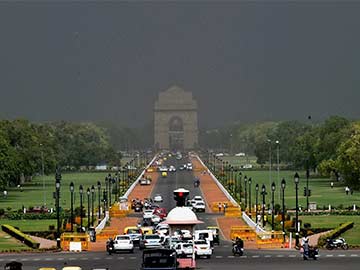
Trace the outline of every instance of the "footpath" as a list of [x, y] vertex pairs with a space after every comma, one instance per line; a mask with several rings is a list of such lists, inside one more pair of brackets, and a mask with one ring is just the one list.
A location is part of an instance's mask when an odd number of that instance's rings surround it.
[[[150, 196], [159, 176], [157, 172], [146, 172], [144, 176], [146, 177], [150, 177], [152, 180], [150, 185], [143, 185], [137, 184], [128, 197], [129, 207], [131, 207], [131, 203], [132, 199], [136, 199], [137, 198], [142, 199], [146, 198]], [[125, 227], [132, 226], [136, 226], [138, 222], [138, 217], [110, 217], [110, 224], [103, 229], [104, 233], [109, 232], [113, 233], [114, 235], [119, 234], [123, 234]], [[109, 237], [103, 237], [101, 233], [97, 237], [96, 242], [89, 242], [89, 251], [106, 251], [106, 242]], [[113, 207], [117, 207], [114, 204]]]
[[[227, 197], [207, 171], [207, 168], [202, 165], [198, 158], [194, 157], [191, 160], [193, 166], [194, 176], [200, 178], [200, 188], [202, 192], [207, 205], [210, 212], [215, 213], [219, 213], [217, 206], [218, 202], [225, 203], [230, 206], [232, 204]], [[222, 212], [223, 216], [216, 218], [217, 223], [225, 240], [231, 240], [230, 235], [230, 231], [232, 226], [247, 226], [247, 225], [238, 213], [237, 216], [228, 216]], [[245, 248], [253, 249], [257, 247], [255, 241], [245, 240], [244, 242]]]

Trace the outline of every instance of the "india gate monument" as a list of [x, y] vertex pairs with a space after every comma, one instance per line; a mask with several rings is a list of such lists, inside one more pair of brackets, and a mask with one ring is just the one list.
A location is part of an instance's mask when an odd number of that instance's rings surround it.
[[154, 138], [155, 148], [159, 149], [176, 150], [188, 150], [195, 149], [198, 144], [198, 131], [197, 108], [197, 103], [193, 98], [191, 92], [187, 92], [177, 86], [173, 86], [163, 92], [159, 93], [158, 99], [155, 103], [154, 110]]

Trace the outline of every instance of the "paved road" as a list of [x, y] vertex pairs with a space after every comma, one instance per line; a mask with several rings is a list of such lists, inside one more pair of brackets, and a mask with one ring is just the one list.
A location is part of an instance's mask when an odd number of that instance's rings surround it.
[[[197, 269], [219, 269], [234, 270], [239, 268], [252, 270], [267, 269], [292, 270], [303, 269], [318, 269], [335, 270], [345, 269], [347, 270], [358, 269], [360, 262], [360, 250], [336, 251], [320, 251], [320, 257], [318, 261], [303, 261], [298, 252], [294, 250], [283, 250], [279, 251], [263, 250], [245, 250], [244, 256], [240, 257], [236, 257], [232, 256], [230, 243], [223, 241], [221, 246], [216, 246], [212, 259], [201, 259], [197, 260]], [[106, 268], [110, 269], [133, 270], [139, 269], [141, 264], [141, 253], [137, 248], [134, 254], [114, 254], [110, 256], [103, 252], [63, 253], [19, 254], [1, 254], [0, 259], [0, 269], [8, 262], [15, 260], [22, 262], [24, 270], [30, 270], [37, 269], [41, 267], [53, 267], [60, 269], [65, 265], [76, 265], [80, 266], [84, 269], [102, 269]], [[172, 191], [180, 186], [190, 190], [191, 197], [195, 195], [201, 195], [200, 189], [193, 187], [193, 176], [191, 172], [185, 171], [178, 171], [177, 173], [171, 174], [166, 178], [160, 178], [156, 186], [153, 191], [153, 195], [159, 193], [163, 195], [164, 201], [161, 205], [169, 210], [175, 206]], [[215, 223], [213, 214], [201, 213], [197, 216], [205, 222], [204, 226]], [[179, 165], [187, 160], [178, 161], [174, 159], [167, 160], [167, 165]]]

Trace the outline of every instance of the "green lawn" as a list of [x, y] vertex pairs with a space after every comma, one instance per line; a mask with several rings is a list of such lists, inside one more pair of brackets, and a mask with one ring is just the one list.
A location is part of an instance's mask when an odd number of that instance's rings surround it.
[[11, 237], [5, 233], [1, 231], [0, 232], [0, 252], [7, 250], [19, 250], [17, 251], [26, 250], [30, 250], [30, 248], [15, 239]]
[[306, 223], [310, 223], [312, 228], [318, 228], [325, 227], [334, 228], [339, 226], [340, 224], [353, 221], [354, 223], [354, 227], [348, 231], [341, 235], [341, 236], [345, 238], [348, 243], [347, 244], [360, 246], [360, 216], [300, 216], [299, 219], [302, 220], [303, 224]]
[[56, 219], [40, 220], [16, 220], [0, 219], [0, 225], [5, 224], [6, 224], [17, 227], [22, 231], [48, 231], [49, 229], [49, 225], [54, 225], [56, 229], [57, 221]]

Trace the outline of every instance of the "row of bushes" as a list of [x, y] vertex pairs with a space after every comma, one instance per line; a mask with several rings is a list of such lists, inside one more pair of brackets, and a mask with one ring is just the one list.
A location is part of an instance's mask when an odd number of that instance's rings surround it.
[[344, 216], [356, 216], [360, 215], [360, 211], [328, 211], [324, 212], [303, 212], [299, 213], [299, 216], [322, 216], [326, 215], [339, 216], [339, 215]]
[[52, 219], [57, 219], [56, 214], [55, 212], [51, 213], [29, 213], [15, 212], [5, 213], [4, 218], [6, 218], [12, 220], [17, 220], [26, 219], [33, 220]]
[[324, 246], [326, 243], [326, 239], [332, 239], [337, 237], [343, 233], [350, 229], [354, 226], [354, 222], [347, 222], [334, 229], [330, 232], [321, 236], [318, 241], [318, 245], [320, 246]]
[[9, 234], [25, 244], [30, 247], [36, 249], [38, 249], [40, 245], [41, 244], [35, 241], [27, 235], [23, 233], [17, 229], [10, 225], [4, 224], [2, 225], [1, 226], [3, 231]]

